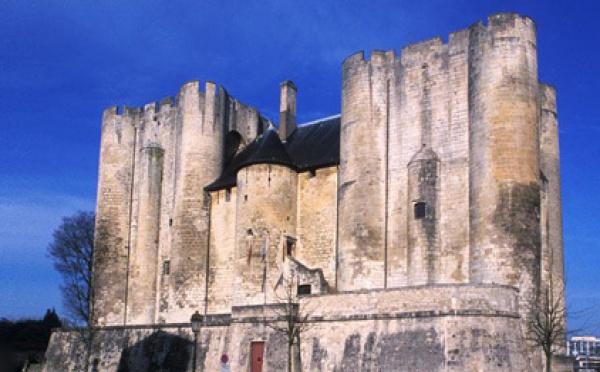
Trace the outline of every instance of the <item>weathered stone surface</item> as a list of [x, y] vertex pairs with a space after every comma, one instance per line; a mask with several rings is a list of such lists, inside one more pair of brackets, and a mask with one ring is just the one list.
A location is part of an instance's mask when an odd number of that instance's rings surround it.
[[[339, 163], [300, 168], [286, 160], [285, 144], [290, 144], [296, 129], [296, 89], [290, 81], [282, 85], [281, 120], [285, 129], [275, 136], [278, 158], [263, 157], [232, 170], [227, 167], [267, 131], [265, 119], [254, 109], [239, 102], [210, 82], [201, 93], [198, 82], [186, 83], [175, 100], [169, 99], [137, 109], [106, 109], [103, 119], [98, 191], [96, 251], [94, 266], [95, 324], [99, 327], [92, 354], [101, 370], [184, 370], [192, 365], [193, 338], [188, 323], [195, 310], [206, 316], [199, 340], [197, 361], [202, 370], [219, 371], [221, 354], [227, 353], [231, 372], [249, 369], [252, 342], [265, 342], [264, 371], [281, 371], [287, 364], [286, 336], [269, 325], [282, 323], [282, 278], [292, 277], [294, 297], [300, 284], [304, 294], [294, 299], [307, 316], [306, 325], [293, 347], [293, 364], [305, 371], [539, 371], [541, 356], [524, 342], [528, 319], [541, 294], [552, 284], [556, 295], [563, 295], [564, 280], [556, 92], [537, 80], [536, 29], [531, 19], [513, 14], [501, 14], [450, 35], [446, 44], [440, 37], [404, 47], [401, 51], [373, 51], [369, 58], [361, 51], [343, 62]], [[78, 370], [82, 353], [74, 334], [54, 333], [48, 353], [47, 371]], [[226, 187], [204, 188], [228, 174]]]

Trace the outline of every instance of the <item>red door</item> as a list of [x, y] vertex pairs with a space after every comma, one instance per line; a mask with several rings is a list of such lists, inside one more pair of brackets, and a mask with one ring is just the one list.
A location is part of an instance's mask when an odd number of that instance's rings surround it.
[[263, 361], [264, 349], [264, 342], [251, 342], [251, 372], [262, 372]]

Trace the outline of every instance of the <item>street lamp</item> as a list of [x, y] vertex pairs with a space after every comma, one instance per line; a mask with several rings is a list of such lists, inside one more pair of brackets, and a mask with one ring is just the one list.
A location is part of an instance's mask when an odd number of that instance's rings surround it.
[[197, 310], [191, 317], [191, 327], [194, 334], [194, 338], [193, 359], [193, 367], [192, 372], [196, 372], [197, 347], [197, 341], [203, 319], [202, 314], [201, 316]]

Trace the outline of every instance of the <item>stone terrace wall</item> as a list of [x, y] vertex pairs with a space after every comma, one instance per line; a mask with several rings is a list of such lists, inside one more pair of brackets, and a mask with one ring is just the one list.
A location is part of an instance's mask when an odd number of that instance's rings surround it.
[[[306, 329], [301, 333], [299, 348], [295, 349], [295, 361], [305, 371], [455, 371], [475, 370], [496, 371], [525, 371], [525, 358], [521, 346], [516, 290], [507, 286], [440, 285], [384, 291], [360, 292], [306, 296], [302, 298], [302, 306], [310, 315]], [[219, 369], [221, 354], [229, 354], [231, 371], [241, 371], [248, 366], [250, 345], [254, 341], [266, 341], [264, 372], [281, 371], [287, 361], [286, 336], [265, 325], [265, 321], [272, 322], [283, 314], [274, 310], [278, 305], [234, 307], [231, 315], [208, 316], [199, 337], [197, 362], [200, 370], [215, 371]], [[98, 359], [98, 371], [135, 371], [161, 367], [179, 371], [190, 370], [193, 351], [193, 336], [187, 323], [169, 326], [108, 327], [98, 331], [94, 339], [94, 354], [90, 360]], [[83, 349], [78, 348], [78, 333], [54, 332], [48, 351], [46, 371], [79, 371], [83, 362]]]

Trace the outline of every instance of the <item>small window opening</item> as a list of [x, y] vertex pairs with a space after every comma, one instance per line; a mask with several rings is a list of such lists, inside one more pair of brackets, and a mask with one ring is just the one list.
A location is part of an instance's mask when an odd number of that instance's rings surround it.
[[248, 195], [244, 195], [244, 201], [247, 201], [248, 199]]
[[253, 231], [250, 227], [250, 229], [247, 229], [247, 236], [253, 236]]
[[311, 293], [311, 285], [309, 284], [301, 284], [303, 285], [298, 285], [297, 292], [298, 295], [310, 295]]
[[309, 172], [311, 178], [315, 177], [316, 175], [316, 171], [315, 169], [311, 169]]
[[426, 203], [424, 202], [418, 202], [414, 204], [414, 218], [417, 219], [421, 219], [425, 218], [426, 214]]
[[163, 275], [169, 275], [170, 273], [170, 262], [169, 260], [165, 260], [163, 263]]
[[169, 226], [172, 226], [173, 222], [173, 220], [171, 217], [169, 220]]
[[287, 237], [286, 240], [286, 254], [289, 256], [294, 256], [295, 246], [295, 239], [291, 238], [292, 237]]
[[227, 188], [225, 194], [225, 201], [228, 202], [231, 200], [231, 188]]

